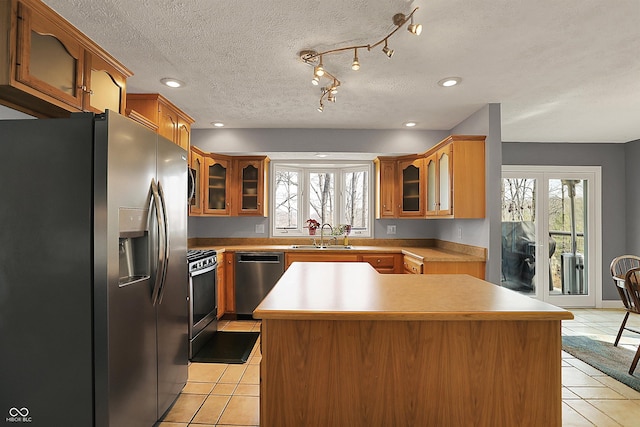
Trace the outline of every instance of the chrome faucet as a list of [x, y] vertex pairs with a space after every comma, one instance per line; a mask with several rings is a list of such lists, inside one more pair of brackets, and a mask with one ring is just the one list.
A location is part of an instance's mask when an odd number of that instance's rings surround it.
[[323, 247], [324, 247], [324, 230], [325, 226], [329, 226], [331, 233], [333, 233], [333, 229], [331, 225], [329, 223], [325, 223], [320, 227], [321, 233], [321, 237], [320, 246]]

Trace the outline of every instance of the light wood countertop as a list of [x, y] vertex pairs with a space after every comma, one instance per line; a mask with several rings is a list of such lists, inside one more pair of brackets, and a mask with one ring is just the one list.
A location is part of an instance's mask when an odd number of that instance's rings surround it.
[[449, 321], [482, 320], [561, 320], [574, 318], [570, 312], [467, 275], [435, 275], [379, 274], [367, 263], [293, 263], [254, 312], [254, 317], [261, 319], [338, 320], [445, 320]]

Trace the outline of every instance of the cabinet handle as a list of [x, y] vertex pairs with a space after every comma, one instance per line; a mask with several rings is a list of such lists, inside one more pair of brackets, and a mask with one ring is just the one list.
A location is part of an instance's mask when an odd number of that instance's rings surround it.
[[86, 86], [87, 85], [84, 85], [80, 86], [80, 89], [84, 92], [90, 94], [88, 95], [92, 95], [94, 94], [93, 90], [88, 90]]

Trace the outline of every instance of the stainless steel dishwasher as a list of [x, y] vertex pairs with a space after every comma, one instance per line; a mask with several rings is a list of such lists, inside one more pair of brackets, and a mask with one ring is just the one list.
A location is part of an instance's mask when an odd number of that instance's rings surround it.
[[254, 310], [275, 284], [284, 272], [284, 253], [280, 252], [236, 252], [235, 275], [236, 314], [240, 315], [251, 315]]

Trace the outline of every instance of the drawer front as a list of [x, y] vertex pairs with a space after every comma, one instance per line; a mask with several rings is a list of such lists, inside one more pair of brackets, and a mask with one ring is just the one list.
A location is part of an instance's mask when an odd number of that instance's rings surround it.
[[395, 265], [395, 257], [392, 255], [381, 254], [377, 255], [362, 255], [362, 261], [367, 262], [375, 268], [393, 268]]
[[404, 269], [405, 273], [412, 274], [422, 274], [423, 272], [423, 262], [418, 260], [414, 258], [405, 256], [404, 259]]

